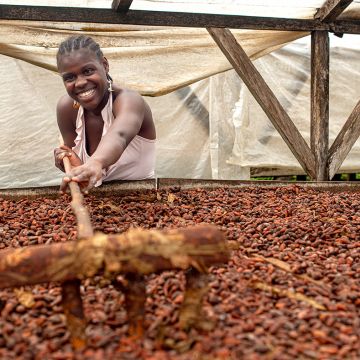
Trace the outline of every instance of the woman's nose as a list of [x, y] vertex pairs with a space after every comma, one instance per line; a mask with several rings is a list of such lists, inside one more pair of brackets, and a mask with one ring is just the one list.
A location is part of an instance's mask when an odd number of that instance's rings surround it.
[[77, 87], [82, 87], [86, 84], [86, 80], [85, 77], [81, 76], [79, 76], [76, 78], [75, 85]]

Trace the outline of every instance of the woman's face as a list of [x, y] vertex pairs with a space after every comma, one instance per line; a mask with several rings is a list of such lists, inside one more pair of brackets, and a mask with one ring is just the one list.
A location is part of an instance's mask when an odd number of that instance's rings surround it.
[[61, 56], [58, 63], [58, 70], [63, 79], [66, 90], [70, 97], [82, 105], [85, 109], [94, 111], [101, 110], [104, 105], [104, 99], [106, 98], [108, 85], [107, 79], [108, 63], [105, 58], [99, 60], [94, 52], [85, 48], [83, 49], [75, 50], [67, 54]]

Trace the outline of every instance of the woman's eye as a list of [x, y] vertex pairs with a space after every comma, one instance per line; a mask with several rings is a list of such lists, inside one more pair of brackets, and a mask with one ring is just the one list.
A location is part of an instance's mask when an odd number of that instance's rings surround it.
[[88, 68], [84, 70], [84, 75], [89, 75], [93, 74], [94, 70], [90, 68]]
[[63, 79], [64, 82], [71, 82], [75, 80], [75, 76], [71, 75], [66, 75], [68, 76], [64, 76]]

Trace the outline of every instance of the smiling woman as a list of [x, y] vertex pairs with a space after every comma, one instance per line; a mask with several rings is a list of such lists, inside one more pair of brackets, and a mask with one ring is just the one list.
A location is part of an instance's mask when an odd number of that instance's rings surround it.
[[57, 55], [57, 66], [67, 92], [58, 102], [57, 109], [57, 122], [65, 145], [54, 150], [55, 165], [64, 172], [63, 160], [65, 156], [69, 157], [73, 170], [64, 177], [60, 189], [64, 191], [70, 181], [80, 182], [82, 189], [88, 190], [94, 186], [99, 186], [103, 181], [118, 180], [140, 180], [154, 177], [156, 132], [150, 108], [139, 94], [129, 89], [123, 88], [114, 84], [109, 73], [109, 64], [102, 52], [99, 45], [90, 37], [81, 35], [70, 37], [60, 44]]

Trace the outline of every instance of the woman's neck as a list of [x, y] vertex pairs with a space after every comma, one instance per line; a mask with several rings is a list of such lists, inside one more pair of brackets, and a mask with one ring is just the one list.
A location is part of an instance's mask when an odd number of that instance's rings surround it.
[[109, 99], [109, 97], [111, 93], [107, 91], [106, 92], [103, 97], [101, 101], [98, 106], [94, 110], [90, 110], [84, 109], [85, 111], [89, 113], [93, 113], [95, 115], [99, 116], [106, 105]]

